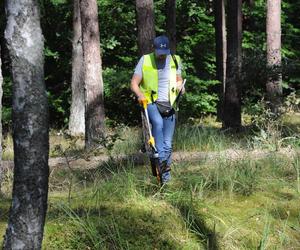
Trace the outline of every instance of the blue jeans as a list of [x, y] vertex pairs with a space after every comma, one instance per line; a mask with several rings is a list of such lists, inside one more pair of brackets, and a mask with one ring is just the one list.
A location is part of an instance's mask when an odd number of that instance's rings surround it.
[[[159, 155], [159, 162], [161, 163], [166, 160], [167, 166], [171, 166], [172, 143], [175, 127], [175, 114], [169, 117], [162, 117], [159, 112], [156, 105], [152, 103], [147, 106], [148, 113], [150, 122], [152, 126], [152, 133], [155, 140], [155, 144]], [[162, 174], [162, 182], [164, 183], [170, 180], [171, 176], [169, 171]]]

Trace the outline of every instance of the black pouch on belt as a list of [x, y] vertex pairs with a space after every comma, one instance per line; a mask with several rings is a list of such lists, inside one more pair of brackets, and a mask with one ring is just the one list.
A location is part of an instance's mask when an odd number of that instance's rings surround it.
[[160, 112], [160, 113], [162, 117], [168, 117], [174, 114], [175, 112], [174, 108], [171, 106], [170, 102], [164, 101], [157, 101], [155, 102], [159, 112]]

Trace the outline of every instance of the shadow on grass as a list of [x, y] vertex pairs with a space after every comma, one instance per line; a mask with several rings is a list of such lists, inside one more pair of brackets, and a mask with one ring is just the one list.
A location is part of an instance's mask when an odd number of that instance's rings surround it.
[[178, 207], [181, 214], [184, 219], [189, 227], [189, 229], [192, 233], [196, 235], [199, 240], [204, 245], [202, 246], [206, 248], [204, 249], [213, 250], [218, 250], [219, 248], [219, 243], [218, 245], [215, 229], [210, 229], [202, 218], [197, 213], [192, 206], [180, 204]]
[[[85, 247], [90, 247], [93, 249], [99, 249], [108, 247], [111, 249], [181, 249], [188, 244], [192, 249], [196, 249], [199, 243], [192, 238], [187, 238], [186, 232], [183, 227], [181, 218], [176, 215], [165, 207], [159, 207], [150, 203], [145, 206], [145, 204], [130, 204], [108, 203], [105, 205], [103, 204], [97, 208], [92, 208], [88, 209], [84, 207], [80, 207], [72, 209], [67, 207], [61, 208], [57, 207], [53, 212], [55, 213], [59, 211], [65, 213], [65, 220], [76, 227], [64, 227], [77, 231], [72, 234], [65, 232], [69, 235], [73, 235], [77, 239], [65, 239], [65, 241], [76, 242]], [[47, 235], [47, 238], [51, 238], [53, 243], [59, 241], [54, 239], [55, 235]], [[99, 248], [94, 248], [95, 242]], [[98, 245], [99, 240], [102, 245]], [[208, 248], [212, 250], [217, 248]]]

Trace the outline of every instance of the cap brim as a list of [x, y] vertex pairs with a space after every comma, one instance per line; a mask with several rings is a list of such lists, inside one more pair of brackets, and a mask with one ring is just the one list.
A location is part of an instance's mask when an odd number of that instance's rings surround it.
[[155, 53], [158, 55], [169, 55], [170, 53], [170, 49], [155, 49]]

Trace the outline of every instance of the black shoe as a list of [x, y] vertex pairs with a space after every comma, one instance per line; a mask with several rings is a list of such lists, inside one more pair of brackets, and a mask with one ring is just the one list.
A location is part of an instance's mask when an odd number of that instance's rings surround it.
[[158, 160], [158, 158], [150, 158], [151, 169], [152, 171], [152, 175], [156, 177], [157, 175]]
[[167, 172], [171, 171], [171, 166], [168, 166], [166, 161], [162, 162], [161, 168], [160, 166], [161, 172], [162, 174]]

